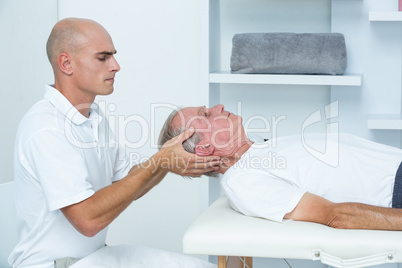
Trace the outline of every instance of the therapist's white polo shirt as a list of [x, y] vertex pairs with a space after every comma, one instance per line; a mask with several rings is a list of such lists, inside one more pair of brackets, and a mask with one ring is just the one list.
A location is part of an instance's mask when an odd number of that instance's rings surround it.
[[33, 106], [22, 119], [17, 133], [14, 157], [17, 217], [18, 223], [19, 242], [9, 257], [10, 264], [17, 267], [53, 267], [53, 261], [59, 258], [68, 257], [81, 258], [88, 255], [105, 244], [107, 228], [90, 238], [79, 233], [66, 219], [60, 209], [86, 199], [102, 188], [127, 175], [130, 168], [129, 162], [123, 153], [119, 157], [119, 149], [118, 142], [112, 132], [104, 115], [93, 105], [88, 119], [77, 110], [90, 107], [91, 103], [75, 108], [60, 92], [51, 86], [46, 86], [46, 92], [44, 98]]

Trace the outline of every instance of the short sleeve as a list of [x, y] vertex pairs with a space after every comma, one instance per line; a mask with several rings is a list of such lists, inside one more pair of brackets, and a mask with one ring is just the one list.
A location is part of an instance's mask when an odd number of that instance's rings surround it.
[[50, 211], [62, 208], [86, 199], [95, 193], [89, 181], [89, 174], [83, 157], [78, 148], [71, 144], [62, 133], [51, 130], [43, 130], [36, 134], [27, 141], [22, 148], [24, 158], [21, 160], [24, 166], [34, 174], [30, 174], [39, 181]]
[[244, 172], [238, 172], [224, 175], [222, 179], [222, 187], [231, 204], [234, 209], [246, 215], [264, 218], [278, 222], [282, 222], [285, 214], [291, 212], [296, 206], [306, 191], [282, 179], [271, 177], [265, 173], [260, 172], [250, 171]]
[[117, 156], [115, 162], [113, 173], [113, 177], [112, 181], [114, 182], [119, 180], [127, 176], [131, 168], [131, 165], [129, 160], [125, 152], [124, 147], [119, 144], [117, 148], [118, 148]]
[[109, 129], [108, 128], [109, 142], [109, 148], [110, 150], [109, 155], [113, 156], [113, 171], [112, 182], [115, 182], [127, 176], [131, 168], [131, 164], [128, 157], [127, 158], [126, 150], [125, 146], [119, 143], [114, 132], [113, 131], [109, 126], [106, 119], [105, 118], [104, 124], [106, 124]]

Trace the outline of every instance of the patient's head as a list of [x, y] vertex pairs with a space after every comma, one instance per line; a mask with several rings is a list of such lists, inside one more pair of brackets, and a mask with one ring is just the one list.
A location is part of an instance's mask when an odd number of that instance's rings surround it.
[[166, 121], [161, 131], [159, 138], [159, 145], [161, 146], [166, 142], [191, 127], [195, 129], [194, 135], [189, 139], [183, 143], [184, 148], [189, 152], [194, 153], [200, 156], [209, 156], [211, 155], [230, 158], [234, 156], [241, 146], [250, 141], [246, 137], [242, 124], [242, 118], [225, 110], [223, 105], [217, 105], [211, 108], [206, 108], [205, 106], [195, 107], [188, 107], [172, 112]]

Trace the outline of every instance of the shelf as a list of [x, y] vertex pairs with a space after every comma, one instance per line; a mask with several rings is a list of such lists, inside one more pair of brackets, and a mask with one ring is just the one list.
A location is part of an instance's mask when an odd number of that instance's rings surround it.
[[219, 72], [214, 72], [209, 74], [209, 82], [212, 83], [241, 84], [272, 84], [295, 85], [319, 85], [342, 86], [362, 86], [362, 81], [361, 74], [333, 75], [296, 75], [274, 74], [232, 74], [228, 71], [223, 71]]
[[377, 129], [398, 130], [402, 130], [402, 115], [400, 114], [373, 114], [375, 115], [370, 115], [368, 121], [368, 128], [371, 129]]
[[383, 22], [390, 21], [402, 21], [402, 12], [398, 12], [396, 11], [394, 12], [369, 12], [369, 21], [385, 21]]

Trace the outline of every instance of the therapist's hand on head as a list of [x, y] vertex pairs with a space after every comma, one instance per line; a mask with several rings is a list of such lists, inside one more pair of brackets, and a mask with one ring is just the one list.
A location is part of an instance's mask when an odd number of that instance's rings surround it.
[[179, 135], [166, 142], [162, 147], [160, 151], [162, 152], [164, 157], [163, 159], [164, 163], [169, 171], [176, 174], [183, 176], [197, 177], [207, 172], [214, 171], [218, 170], [221, 162], [220, 157], [216, 156], [212, 156], [204, 157], [185, 151], [183, 146], [183, 142], [189, 138], [194, 134], [194, 129], [190, 128]]

